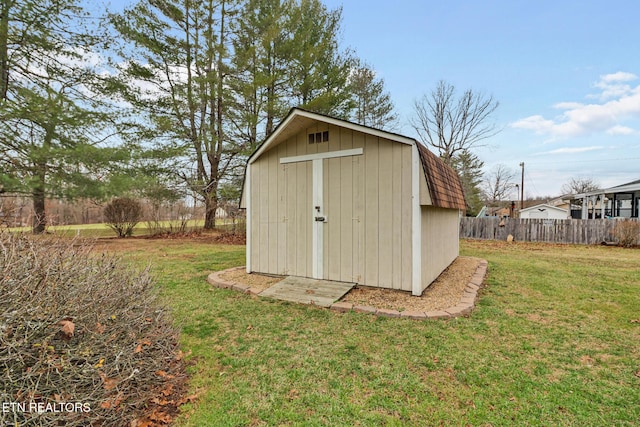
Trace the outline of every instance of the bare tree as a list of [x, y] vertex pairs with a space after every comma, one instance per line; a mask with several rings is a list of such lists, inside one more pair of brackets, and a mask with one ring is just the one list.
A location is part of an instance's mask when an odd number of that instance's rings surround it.
[[572, 177], [568, 182], [562, 185], [561, 190], [562, 194], [579, 194], [594, 191], [600, 189], [600, 184], [596, 182], [593, 178], [589, 177]]
[[490, 171], [485, 174], [485, 180], [483, 184], [483, 191], [486, 200], [495, 203], [495, 202], [505, 200], [514, 187], [513, 180], [515, 176], [515, 171], [502, 164], [496, 164]]
[[448, 164], [457, 152], [483, 146], [481, 142], [495, 135], [500, 131], [490, 119], [499, 104], [492, 96], [488, 96], [470, 89], [466, 90], [460, 98], [456, 97], [455, 87], [451, 84], [441, 80], [431, 93], [414, 102], [415, 117], [410, 122], [422, 140], [429, 145], [437, 149], [440, 155]]

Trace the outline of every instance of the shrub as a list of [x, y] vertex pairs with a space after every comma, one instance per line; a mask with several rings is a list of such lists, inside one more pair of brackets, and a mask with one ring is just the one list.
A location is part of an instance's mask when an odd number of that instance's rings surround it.
[[617, 222], [613, 232], [614, 237], [618, 242], [618, 244], [624, 247], [631, 247], [640, 244], [640, 222], [636, 220], [622, 220]]
[[107, 205], [104, 210], [104, 216], [108, 226], [114, 230], [120, 238], [131, 236], [134, 228], [140, 220], [142, 216], [142, 205], [137, 201], [130, 198], [116, 198]]
[[[154, 421], [154, 425], [163, 425], [164, 416], [158, 402], [166, 404], [172, 394], [181, 390], [185, 380], [184, 367], [177, 345], [177, 332], [171, 324], [167, 310], [157, 304], [157, 298], [148, 272], [125, 267], [119, 259], [111, 256], [94, 254], [90, 245], [77, 240], [67, 241], [60, 239], [5, 233], [0, 233], [0, 402], [9, 402], [14, 405], [11, 411], [0, 413], [0, 419], [13, 425], [118, 426]], [[32, 405], [53, 409], [38, 414]]]
[[191, 216], [187, 207], [180, 203], [173, 206], [177, 208], [176, 215], [167, 220], [161, 220], [160, 215], [160, 205], [152, 205], [151, 213], [146, 216], [149, 218], [146, 222], [147, 229], [149, 234], [156, 237], [163, 236], [186, 236], [188, 233], [188, 223]]

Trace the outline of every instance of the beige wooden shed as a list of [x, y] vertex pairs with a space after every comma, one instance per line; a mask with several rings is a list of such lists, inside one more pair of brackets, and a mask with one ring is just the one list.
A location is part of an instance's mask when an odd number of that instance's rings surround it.
[[294, 108], [268, 138], [248, 159], [241, 204], [247, 213], [247, 237], [246, 270], [250, 272], [297, 276], [354, 283], [368, 286], [404, 290], [419, 296], [459, 254], [459, 217], [466, 208], [460, 180], [454, 171], [415, 139], [303, 110]]

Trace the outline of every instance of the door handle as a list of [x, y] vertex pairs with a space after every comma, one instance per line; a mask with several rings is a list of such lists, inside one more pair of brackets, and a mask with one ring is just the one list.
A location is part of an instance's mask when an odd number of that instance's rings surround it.
[[323, 216], [316, 216], [315, 219], [315, 221], [320, 222], [325, 222], [326, 220], [327, 219]]

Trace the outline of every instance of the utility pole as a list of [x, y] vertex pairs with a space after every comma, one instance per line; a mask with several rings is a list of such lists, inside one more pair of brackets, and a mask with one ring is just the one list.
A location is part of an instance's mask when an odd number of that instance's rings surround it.
[[524, 192], [524, 168], [525, 164], [526, 163], [522, 162], [518, 165], [522, 168], [521, 179], [521, 184], [520, 189], [521, 193], [520, 198], [520, 210], [524, 209], [523, 208]]

